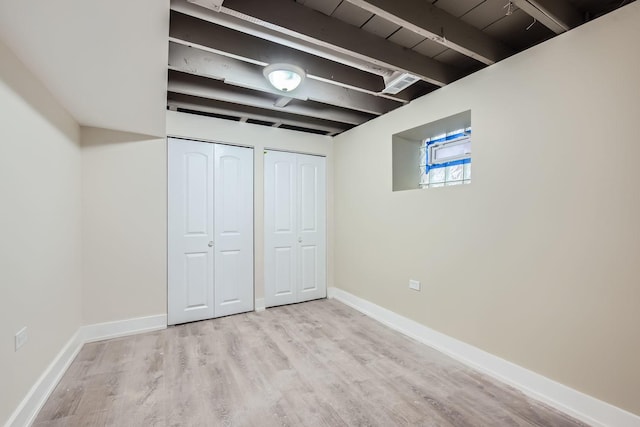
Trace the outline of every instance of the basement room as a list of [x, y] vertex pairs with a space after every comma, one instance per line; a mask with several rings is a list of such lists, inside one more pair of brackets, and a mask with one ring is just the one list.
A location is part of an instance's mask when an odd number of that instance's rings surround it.
[[629, 0], [165, 0], [59, 1], [1, 0], [0, 13], [0, 199], [0, 424], [6, 427], [165, 426], [239, 426], [640, 427], [640, 194], [633, 175], [640, 152], [636, 123], [640, 116], [640, 2]]

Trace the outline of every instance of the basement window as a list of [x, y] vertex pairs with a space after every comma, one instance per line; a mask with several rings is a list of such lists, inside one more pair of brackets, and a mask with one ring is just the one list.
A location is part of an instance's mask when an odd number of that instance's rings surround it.
[[396, 133], [392, 135], [392, 191], [401, 191], [469, 184], [471, 179], [472, 136], [471, 110], [467, 110], [448, 116]]
[[466, 184], [471, 183], [471, 127], [466, 127], [425, 139], [420, 148], [420, 171], [419, 188], [437, 187]]

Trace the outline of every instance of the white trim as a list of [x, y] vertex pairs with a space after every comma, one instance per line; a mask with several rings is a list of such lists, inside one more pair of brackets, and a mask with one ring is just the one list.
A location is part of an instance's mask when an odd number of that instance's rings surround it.
[[255, 311], [258, 312], [265, 311], [266, 308], [265, 303], [265, 299], [263, 298], [256, 298], [255, 301]]
[[120, 337], [142, 333], [165, 329], [167, 326], [167, 314], [135, 318], [89, 325], [81, 327], [81, 333], [85, 343]]
[[333, 298], [418, 341], [440, 351], [465, 364], [512, 386], [520, 390], [529, 396], [545, 403], [571, 416], [595, 427], [615, 426], [620, 427], [640, 427], [640, 416], [634, 414], [590, 396], [477, 348], [427, 327], [421, 324], [338, 288], [328, 288], [329, 298]]
[[59, 352], [55, 358], [34, 384], [10, 417], [5, 424], [5, 427], [18, 427], [29, 426], [32, 424], [40, 410], [84, 344], [79, 330], [77, 331]]
[[39, 412], [82, 347], [85, 343], [164, 329], [167, 327], [167, 315], [162, 315], [151, 316], [83, 326], [78, 329], [35, 383], [7, 421], [4, 427], [28, 427], [33, 423]]

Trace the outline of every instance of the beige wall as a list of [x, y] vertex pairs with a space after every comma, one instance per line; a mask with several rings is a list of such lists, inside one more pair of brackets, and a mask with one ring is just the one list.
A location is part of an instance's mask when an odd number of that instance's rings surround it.
[[[335, 285], [352, 293], [489, 352], [634, 413], [640, 414], [640, 333], [640, 195], [637, 172], [640, 158], [637, 123], [640, 113], [640, 48], [640, 3], [635, 3], [421, 98], [400, 109], [334, 138], [335, 192]], [[392, 192], [391, 134], [470, 109], [473, 129], [473, 176], [471, 185], [420, 190]], [[419, 293], [408, 289], [409, 278], [421, 280], [424, 289]]]
[[333, 282], [332, 246], [333, 242], [333, 171], [332, 138], [287, 130], [225, 120], [167, 111], [167, 134], [173, 136], [240, 145], [254, 147], [254, 158], [255, 172], [254, 176], [255, 244], [255, 291], [256, 299], [262, 299], [264, 295], [264, 213], [263, 178], [264, 174], [263, 163], [263, 149], [274, 149], [326, 156], [327, 172], [327, 227], [328, 267], [327, 278], [328, 286], [332, 286]]
[[151, 139], [147, 136], [95, 128], [83, 127], [81, 134], [82, 143], [83, 285], [83, 324], [91, 324], [161, 314], [166, 313], [166, 139]]
[[[81, 135], [82, 145], [83, 287], [83, 323], [90, 324], [166, 313], [166, 208], [167, 176], [165, 139], [150, 139], [146, 136], [83, 126]], [[256, 297], [263, 298], [263, 244], [262, 153], [265, 148], [283, 149], [327, 156], [328, 176], [331, 176], [331, 138], [168, 111], [167, 116], [167, 134], [175, 136], [250, 146], [255, 148], [256, 177], [255, 181]], [[332, 284], [330, 268], [328, 281]], [[332, 218], [329, 214], [329, 231]]]
[[[0, 147], [0, 425], [5, 422], [49, 364], [77, 330], [81, 322], [81, 208], [79, 127], [74, 121], [4, 44], [0, 41], [0, 128], [3, 134]], [[18, 351], [14, 352], [14, 334], [24, 326], [28, 328], [28, 342]]]

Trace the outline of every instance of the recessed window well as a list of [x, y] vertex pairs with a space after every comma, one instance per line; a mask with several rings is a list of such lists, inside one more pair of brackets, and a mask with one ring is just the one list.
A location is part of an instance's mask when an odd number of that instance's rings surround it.
[[471, 183], [471, 116], [470, 111], [460, 113], [392, 135], [393, 163], [393, 191], [439, 187], [467, 184]]

